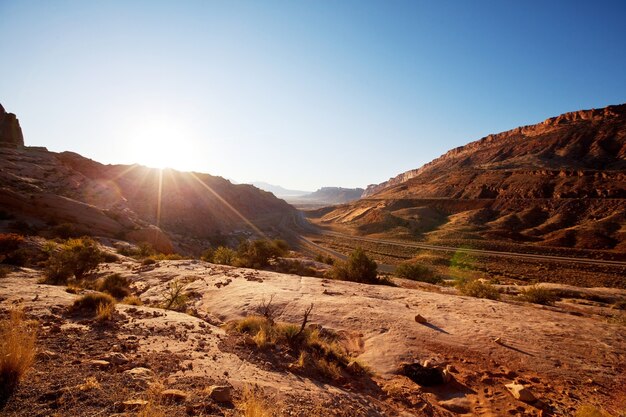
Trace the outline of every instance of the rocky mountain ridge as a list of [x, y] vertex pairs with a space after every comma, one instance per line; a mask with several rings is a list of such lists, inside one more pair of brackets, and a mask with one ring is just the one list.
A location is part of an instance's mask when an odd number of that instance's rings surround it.
[[463, 241], [510, 241], [519, 243], [597, 249], [626, 250], [626, 234], [622, 226], [626, 220], [623, 208], [626, 197], [626, 104], [601, 109], [573, 112], [550, 118], [539, 124], [521, 127], [489, 136], [454, 149], [418, 169], [406, 172], [379, 185], [369, 187], [360, 200], [332, 211], [313, 213], [313, 218], [319, 217], [323, 223], [337, 223], [353, 227], [360, 233], [371, 234], [382, 233], [391, 236], [454, 244]]

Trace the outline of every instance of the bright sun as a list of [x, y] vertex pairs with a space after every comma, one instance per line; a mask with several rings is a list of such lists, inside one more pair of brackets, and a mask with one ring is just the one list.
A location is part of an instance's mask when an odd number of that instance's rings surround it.
[[194, 151], [191, 146], [190, 132], [184, 125], [173, 120], [154, 119], [142, 122], [131, 129], [128, 139], [128, 153], [134, 162], [154, 168], [172, 168], [180, 170], [191, 170], [195, 159]]

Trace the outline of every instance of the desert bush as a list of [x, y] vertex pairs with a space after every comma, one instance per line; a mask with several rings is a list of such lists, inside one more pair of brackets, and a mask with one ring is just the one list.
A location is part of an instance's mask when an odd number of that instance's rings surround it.
[[462, 281], [457, 284], [457, 287], [461, 293], [461, 294], [469, 296], [478, 298], [482, 298], [494, 300], [500, 300], [500, 294], [496, 287], [489, 283], [478, 280], [473, 280], [466, 282]]
[[519, 296], [525, 301], [532, 303], [546, 305], [552, 305], [559, 299], [553, 292], [548, 289], [535, 285], [526, 289], [522, 289]]
[[134, 295], [131, 295], [124, 297], [121, 302], [122, 304], [138, 306], [144, 305], [142, 301], [138, 296]]
[[24, 241], [24, 237], [21, 235], [13, 233], [0, 233], [0, 256], [5, 255], [13, 251], [17, 250]]
[[427, 267], [416, 263], [404, 263], [397, 266], [395, 270], [395, 275], [401, 278], [430, 283], [434, 284], [438, 283], [442, 280], [440, 276], [436, 275], [434, 271]]
[[157, 263], [158, 262], [154, 259], [150, 258], [145, 258], [147, 259], [143, 259], [141, 263], [144, 266], [153, 265]]
[[316, 276], [318, 272], [314, 269], [297, 260], [283, 259], [279, 259], [276, 263], [273, 269], [278, 272], [297, 275], [304, 276]]
[[247, 334], [259, 349], [280, 345], [289, 350], [294, 356], [299, 358], [292, 366], [310, 371], [316, 372], [327, 378], [335, 380], [339, 379], [347, 372], [362, 371], [355, 366], [349, 368], [350, 359], [346, 349], [340, 345], [338, 335], [326, 331], [325, 337], [321, 336], [319, 330], [306, 326], [313, 306], [312, 305], [304, 311], [301, 324], [285, 323], [279, 323], [262, 316], [250, 316], [227, 324], [227, 329], [236, 331], [240, 333]]
[[100, 250], [95, 241], [89, 238], [82, 238], [78, 239], [71, 239], [61, 246], [59, 250], [51, 253], [47, 262], [45, 273], [46, 275], [46, 282], [54, 284], [65, 284], [72, 275], [78, 279], [80, 279], [86, 274], [96, 268], [102, 259]]
[[187, 296], [184, 291], [185, 286], [181, 281], [175, 280], [170, 282], [166, 289], [165, 289], [161, 295], [162, 299], [162, 307], [169, 310], [183, 311], [186, 308]]
[[275, 240], [271, 241], [263, 239], [257, 239], [259, 240], [247, 241], [242, 241], [238, 247], [235, 260], [234, 265], [242, 267], [261, 269], [267, 267], [270, 263], [270, 261], [286, 254], [287, 250], [286, 243], [281, 240]]
[[0, 278], [4, 278], [5, 277], [11, 272], [11, 268], [8, 267], [4, 265], [0, 265]]
[[114, 306], [115, 300], [111, 295], [103, 293], [97, 292], [89, 293], [75, 300], [70, 309], [71, 311], [76, 312], [86, 313], [92, 315], [97, 315], [100, 310], [104, 308], [108, 305]]
[[22, 311], [18, 310], [12, 310], [9, 319], [0, 321], [0, 408], [6, 401], [16, 388], [19, 382], [33, 362], [36, 351], [36, 333], [32, 322], [27, 322], [24, 318]]
[[98, 285], [98, 290], [102, 292], [107, 293], [120, 300], [130, 294], [130, 289], [129, 287], [130, 283], [126, 277], [124, 277], [118, 273], [114, 273], [105, 277]]
[[215, 253], [215, 249], [211, 248], [208, 248], [204, 251], [203, 251], [200, 257], [200, 259], [206, 262], [214, 263], [213, 262], [214, 255]]
[[330, 276], [335, 279], [362, 283], [379, 284], [383, 282], [378, 279], [377, 266], [376, 262], [367, 255], [363, 249], [359, 247], [354, 250], [349, 256], [346, 262], [336, 262], [330, 272]]
[[235, 251], [227, 247], [219, 246], [215, 251], [212, 262], [217, 264], [228, 265], [232, 265], [235, 261], [237, 255]]

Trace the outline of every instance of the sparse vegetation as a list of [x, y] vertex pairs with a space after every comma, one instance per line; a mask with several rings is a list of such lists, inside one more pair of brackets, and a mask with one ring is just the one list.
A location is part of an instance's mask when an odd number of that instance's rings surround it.
[[288, 250], [287, 244], [282, 240], [274, 240], [260, 239], [251, 241], [245, 240], [241, 241], [236, 251], [223, 245], [214, 250], [210, 248], [204, 251], [201, 257], [202, 260], [218, 264], [249, 268], [262, 269], [267, 268], [271, 263], [275, 263], [277, 258], [285, 255]]
[[99, 321], [109, 321], [112, 319], [114, 311], [115, 311], [115, 305], [113, 304], [102, 303], [97, 305], [96, 312], [96, 319]]
[[497, 289], [491, 284], [487, 282], [483, 282], [479, 280], [475, 280], [467, 281], [460, 280], [457, 284], [457, 288], [459, 289], [460, 293], [464, 295], [478, 298], [482, 298], [494, 300], [500, 300], [500, 294]]
[[594, 406], [590, 405], [581, 405], [576, 412], [575, 417], [611, 417], [611, 415], [600, 409]]
[[215, 251], [211, 260], [205, 259], [209, 262], [225, 265], [232, 265], [236, 258], [236, 252], [228, 247], [220, 246]]
[[47, 263], [45, 272], [46, 276], [46, 282], [53, 284], [66, 284], [68, 279], [73, 276], [80, 279], [89, 272], [96, 268], [102, 259], [101, 252], [96, 242], [89, 238], [81, 238], [79, 239], [70, 239], [57, 250], [51, 252]]
[[138, 306], [144, 305], [142, 301], [138, 296], [134, 295], [131, 295], [124, 297], [121, 302], [122, 304]]
[[0, 265], [0, 278], [3, 278], [7, 276], [11, 271], [12, 270], [8, 267], [4, 265]]
[[559, 299], [553, 292], [548, 289], [536, 285], [527, 288], [520, 291], [520, 297], [525, 301], [532, 303], [546, 305], [552, 305]]
[[434, 284], [438, 283], [442, 281], [441, 277], [437, 275], [433, 270], [423, 265], [416, 263], [404, 263], [397, 266], [395, 270], [395, 275], [401, 278], [430, 283]]
[[332, 380], [339, 380], [346, 372], [351, 373], [356, 367], [349, 368], [350, 359], [347, 349], [340, 344], [338, 336], [327, 330], [323, 337], [318, 329], [307, 326], [313, 305], [305, 309], [302, 320], [300, 324], [274, 322], [274, 315], [277, 310], [272, 308], [271, 298], [269, 302], [263, 302], [258, 311], [265, 311], [266, 315], [249, 316], [240, 320], [229, 323], [227, 327], [232, 330], [249, 335], [258, 349], [265, 349], [272, 346], [281, 345], [290, 350], [292, 356], [298, 358], [291, 366], [291, 368], [312, 371]]
[[118, 299], [121, 299], [129, 295], [131, 291], [129, 287], [130, 284], [127, 278], [118, 273], [117, 273], [106, 276], [98, 285], [98, 290], [102, 292], [107, 293]]
[[187, 296], [184, 291], [185, 287], [184, 283], [183, 283], [178, 280], [174, 280], [169, 283], [168, 286], [161, 295], [163, 300], [162, 303], [162, 307], [169, 310], [184, 311], [186, 308]]
[[362, 248], [358, 247], [351, 253], [346, 262], [335, 262], [333, 267], [329, 272], [330, 277], [334, 279], [363, 283], [376, 284], [388, 284], [389, 282], [378, 277], [377, 266], [376, 262], [368, 256]]
[[93, 316], [97, 315], [101, 312], [106, 312], [102, 309], [108, 305], [115, 306], [115, 299], [111, 295], [94, 291], [93, 293], [89, 293], [77, 299], [70, 308], [71, 311], [76, 312], [86, 313]]
[[10, 318], [0, 322], [0, 407], [3, 405], [13, 392], [28, 369], [33, 363], [36, 351], [36, 332], [33, 323], [25, 320], [22, 311], [14, 309], [10, 313]]
[[272, 417], [277, 415], [279, 411], [274, 403], [269, 400], [263, 393], [261, 389], [257, 386], [253, 387], [247, 386], [244, 387], [241, 400], [236, 403], [237, 407], [241, 412], [243, 417]]

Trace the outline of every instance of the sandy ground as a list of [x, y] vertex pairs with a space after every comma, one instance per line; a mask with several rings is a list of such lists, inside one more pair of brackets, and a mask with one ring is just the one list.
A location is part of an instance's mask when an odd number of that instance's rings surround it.
[[[33, 389], [55, 389], [49, 381], [64, 375], [75, 385], [92, 374], [117, 388], [117, 398], [108, 395], [99, 408], [112, 411], [122, 398], [142, 395], [124, 380], [124, 371], [140, 365], [148, 366], [169, 387], [177, 387], [192, 393], [190, 401], [206, 401], [200, 392], [205, 386], [218, 383], [232, 385], [236, 392], [247, 385], [258, 384], [282, 406], [284, 415], [487, 415], [571, 415], [583, 404], [600, 406], [617, 416], [626, 409], [626, 328], [623, 323], [613, 323], [590, 311], [485, 300], [419, 289], [366, 285], [214, 265], [198, 261], [163, 261], [145, 268], [131, 261], [108, 265], [99, 274], [118, 272], [129, 277], [144, 303], [160, 303], [164, 289], [173, 280], [184, 282], [190, 295], [188, 305], [193, 315], [144, 306], [138, 307], [118, 304], [114, 323], [107, 328], [88, 320], [79, 320], [64, 313], [65, 308], [77, 297], [61, 288], [36, 283], [40, 273], [29, 269], [14, 273], [0, 280], [0, 309], [20, 304], [41, 323], [40, 350], [59, 350], [52, 359], [39, 355], [36, 364], [5, 409], [6, 415], [50, 415], [49, 403], [35, 401]], [[354, 355], [374, 372], [370, 388], [324, 382], [292, 373], [241, 346], [219, 325], [254, 313], [260, 302], [271, 297], [280, 310], [279, 320], [298, 323], [305, 308], [313, 303], [311, 322], [341, 333]], [[396, 373], [400, 363], [426, 361], [443, 366], [452, 365], [453, 382], [434, 388], [423, 388]], [[85, 365], [89, 360], [106, 358], [115, 344], [126, 348], [130, 363], [102, 371]], [[539, 400], [531, 404], [514, 399], [503, 385], [515, 381], [526, 385]], [[86, 401], [82, 408], [70, 402], [57, 408], [58, 415], [95, 415], [98, 406]], [[214, 405], [217, 415], [236, 415], [236, 409]], [[189, 404], [172, 410], [171, 415], [189, 415]], [[415, 322], [417, 313], [427, 319], [425, 324]], [[60, 365], [73, 367], [74, 371], [50, 364], [56, 360]], [[24, 404], [33, 404], [28, 414], [24, 414]]]

